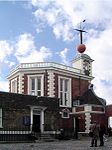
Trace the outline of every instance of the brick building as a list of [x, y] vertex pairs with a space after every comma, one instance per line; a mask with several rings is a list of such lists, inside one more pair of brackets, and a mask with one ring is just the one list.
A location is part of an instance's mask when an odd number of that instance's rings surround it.
[[40, 97], [37, 98], [37, 96], [25, 95], [21, 94], [4, 92], [0, 92], [0, 141], [2, 140], [4, 141], [9, 140], [29, 140], [32, 135], [36, 133], [42, 133], [48, 131], [57, 131], [55, 130], [59, 129], [59, 124], [58, 120], [60, 119], [59, 108], [59, 103], [58, 99], [54, 98]]
[[[94, 92], [91, 88], [91, 80], [93, 79], [92, 72], [92, 64], [93, 60], [86, 54], [80, 52], [72, 62], [71, 66], [68, 66], [56, 63], [50, 62], [25, 63], [23, 63], [19, 64], [16, 68], [11, 71], [8, 77], [9, 83], [9, 92], [14, 93], [20, 93], [26, 95], [34, 95], [38, 97], [45, 96], [43, 97], [51, 98], [49, 97], [57, 98], [59, 101], [59, 109], [60, 119], [58, 120], [59, 124], [59, 128], [62, 128], [66, 130], [74, 130], [76, 129], [80, 132], [89, 132], [89, 127], [91, 123], [94, 119], [98, 120], [98, 118], [100, 118], [99, 122], [100, 122], [104, 121], [105, 109], [106, 104], [105, 100], [102, 99], [96, 96]], [[41, 125], [39, 126], [42, 126], [42, 124], [40, 121]], [[37, 110], [38, 112], [38, 107]]]

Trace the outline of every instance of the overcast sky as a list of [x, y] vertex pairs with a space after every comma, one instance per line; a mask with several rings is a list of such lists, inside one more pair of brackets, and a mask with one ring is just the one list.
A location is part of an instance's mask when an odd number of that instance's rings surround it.
[[98, 96], [107, 100], [107, 104], [112, 104], [112, 0], [35, 0], [23, 1], [12, 0], [8, 1], [0, 1], [0, 91], [8, 91], [8, 85], [7, 76], [11, 70], [17, 65], [22, 62], [35, 62], [52, 61], [68, 65], [71, 65], [71, 61], [75, 58], [77, 52], [76, 47], [79, 43], [79, 35], [74, 29], [79, 27], [80, 23], [85, 19], [86, 20], [82, 25], [87, 32], [83, 37], [84, 43], [86, 46], [86, 53], [94, 60], [93, 65], [93, 75], [95, 78], [92, 82], [94, 86], [95, 91]]

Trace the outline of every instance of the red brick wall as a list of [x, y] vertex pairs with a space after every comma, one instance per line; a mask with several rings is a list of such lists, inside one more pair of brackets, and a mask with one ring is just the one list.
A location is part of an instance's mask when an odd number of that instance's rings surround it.
[[95, 121], [99, 124], [100, 124], [105, 127], [106, 127], [107, 123], [106, 120], [107, 122], [105, 114], [91, 114], [91, 120], [92, 122]]
[[76, 112], [84, 111], [84, 107], [76, 107]]
[[89, 81], [81, 79], [73, 78], [72, 79], [72, 98], [82, 95], [88, 88], [89, 83], [87, 82]]
[[112, 105], [107, 105], [106, 108], [106, 115], [107, 117], [112, 116]]
[[104, 112], [104, 108], [100, 107], [98, 107], [92, 106], [92, 111], [99, 111]]
[[80, 85], [80, 80], [76, 78], [72, 78], [72, 98], [77, 97], [79, 94], [80, 96], [80, 86], [79, 83]]
[[85, 92], [88, 88], [89, 83], [88, 82], [87, 80], [78, 79], [76, 78], [72, 78], [71, 77], [58, 74], [55, 74], [55, 97], [58, 97], [58, 76], [62, 76], [65, 77], [70, 78], [72, 79], [71, 83], [72, 81], [71, 85], [71, 89], [72, 91], [71, 92], [72, 96], [72, 100], [75, 96], [76, 97], [80, 95]]
[[79, 132], [84, 132], [85, 130], [85, 114], [80, 114], [79, 118], [78, 116], [79, 120]]
[[[70, 118], [60, 118], [60, 128], [67, 129], [73, 129], [74, 128], [73, 119], [72, 115], [70, 115]], [[60, 115], [60, 117], [61, 117], [61, 116]]]
[[47, 69], [44, 74], [44, 96], [48, 96], [48, 93], [47, 95], [48, 91], [48, 76]]
[[54, 93], [55, 97], [58, 97], [58, 74], [55, 73], [54, 75], [55, 75], [54, 85], [55, 87], [55, 92]]

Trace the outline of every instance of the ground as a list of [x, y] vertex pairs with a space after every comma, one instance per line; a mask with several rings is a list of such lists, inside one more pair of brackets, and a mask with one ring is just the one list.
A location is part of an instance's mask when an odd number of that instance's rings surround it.
[[[96, 150], [94, 149], [99, 150], [112, 150], [112, 137], [108, 138], [108, 141], [105, 142], [105, 146], [104, 147], [100, 147], [92, 148], [90, 146], [90, 138], [83, 138], [85, 137], [82, 138], [78, 140], [69, 140], [63, 141], [47, 142], [42, 142], [38, 141], [35, 143], [20, 143], [10, 144], [6, 143], [4, 144], [0, 144], [0, 150]], [[99, 146], [99, 142], [98, 140], [98, 144]]]

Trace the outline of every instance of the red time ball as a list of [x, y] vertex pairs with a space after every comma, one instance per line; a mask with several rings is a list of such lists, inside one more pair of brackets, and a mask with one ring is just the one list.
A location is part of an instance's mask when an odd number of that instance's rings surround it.
[[86, 46], [83, 44], [79, 44], [81, 45], [78, 45], [77, 49], [79, 53], [83, 53], [86, 49]]

